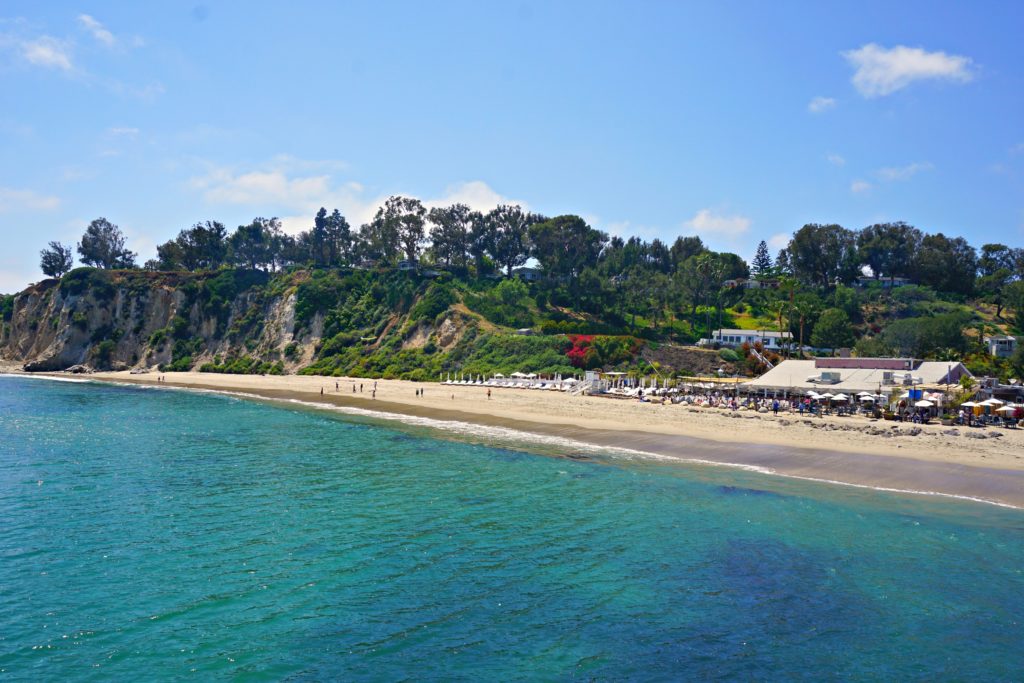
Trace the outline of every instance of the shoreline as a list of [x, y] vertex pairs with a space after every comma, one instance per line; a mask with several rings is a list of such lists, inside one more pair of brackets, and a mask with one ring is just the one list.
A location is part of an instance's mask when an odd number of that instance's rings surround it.
[[[370, 393], [375, 380], [310, 376], [267, 376], [188, 373], [155, 373], [132, 375], [123, 371], [74, 377], [81, 380], [201, 390], [323, 407], [371, 411], [395, 417], [409, 416], [438, 422], [438, 429], [451, 422], [508, 430], [583, 445], [623, 450], [682, 462], [741, 468], [778, 476], [913, 495], [940, 496], [1024, 509], [1024, 464], [1017, 436], [981, 440], [942, 436], [939, 430], [917, 436], [870, 436], [861, 432], [835, 431], [800, 424], [808, 418], [757, 416], [744, 420], [720, 411], [624, 401], [599, 397], [569, 397], [560, 393], [496, 388], [488, 401], [485, 387], [457, 386], [379, 379], [376, 400]], [[963, 440], [964, 452], [943, 450], [934, 437]], [[53, 373], [49, 377], [71, 379], [64, 374]], [[417, 389], [424, 389], [424, 397], [414, 396]], [[157, 382], [157, 376], [166, 376], [167, 382]]]

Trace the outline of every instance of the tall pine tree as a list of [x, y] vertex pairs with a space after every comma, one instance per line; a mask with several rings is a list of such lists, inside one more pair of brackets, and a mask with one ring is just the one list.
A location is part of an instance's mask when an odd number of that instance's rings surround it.
[[752, 263], [754, 273], [759, 277], [763, 277], [771, 274], [773, 267], [773, 263], [766, 243], [763, 239], [759, 244]]

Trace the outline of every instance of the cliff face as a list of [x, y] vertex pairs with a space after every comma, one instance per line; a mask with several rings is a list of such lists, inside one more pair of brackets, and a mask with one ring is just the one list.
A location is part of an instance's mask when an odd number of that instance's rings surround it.
[[[243, 353], [261, 358], [279, 358], [292, 367], [311, 355], [313, 338], [309, 332], [296, 338], [294, 291], [267, 292], [265, 275], [252, 273], [186, 274], [131, 272], [108, 272], [80, 269], [60, 280], [46, 280], [15, 296], [12, 311], [0, 334], [0, 358], [23, 363], [29, 371], [61, 370], [79, 364], [97, 368], [124, 369], [170, 363], [179, 356], [190, 355], [193, 364], [220, 356]], [[284, 356], [284, 347], [294, 343], [287, 360]]]

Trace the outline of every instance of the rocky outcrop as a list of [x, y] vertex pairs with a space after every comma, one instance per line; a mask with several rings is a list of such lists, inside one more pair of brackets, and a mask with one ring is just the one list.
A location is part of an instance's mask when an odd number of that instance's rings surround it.
[[222, 355], [251, 355], [263, 358], [280, 357], [286, 345], [297, 343], [291, 355], [295, 362], [310, 358], [315, 338], [295, 339], [295, 296], [293, 291], [270, 297], [253, 285], [243, 288], [229, 301], [204, 295], [203, 284], [218, 274], [147, 273], [142, 271], [104, 272], [91, 270], [77, 277], [66, 276], [63, 281], [47, 280], [29, 288], [14, 298], [13, 312], [0, 333], [0, 358], [21, 363], [30, 371], [56, 371], [78, 366], [100, 369], [144, 368], [170, 362], [186, 348], [196, 363]]

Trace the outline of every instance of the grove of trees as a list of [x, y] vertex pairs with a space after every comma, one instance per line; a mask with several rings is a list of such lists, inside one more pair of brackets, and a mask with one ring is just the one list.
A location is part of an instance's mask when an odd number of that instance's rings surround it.
[[[636, 332], [641, 329], [694, 339], [728, 322], [741, 309], [762, 323], [790, 331], [797, 342], [827, 349], [856, 345], [860, 353], [955, 353], [964, 349], [957, 337], [969, 323], [953, 314], [968, 301], [990, 304], [998, 318], [1007, 310], [1024, 326], [1024, 250], [993, 242], [977, 249], [962, 238], [928, 233], [904, 222], [878, 223], [854, 231], [835, 224], [807, 224], [795, 231], [787, 245], [773, 259], [765, 242], [758, 244], [750, 266], [738, 254], [710, 251], [698, 236], [681, 236], [670, 242], [610, 236], [575, 215], [543, 216], [513, 205], [500, 205], [485, 214], [462, 204], [428, 209], [416, 198], [394, 196], [387, 199], [370, 222], [354, 229], [338, 209], [320, 208], [308, 230], [293, 236], [284, 232], [279, 219], [258, 217], [232, 230], [214, 220], [198, 222], [156, 248], [156, 257], [145, 262], [146, 270], [200, 271], [224, 268], [271, 271], [293, 268], [389, 267], [406, 260], [471, 282], [512, 277], [520, 266], [536, 261], [539, 273], [530, 273], [532, 306], [556, 317], [565, 309]], [[103, 217], [90, 222], [76, 248], [81, 263], [103, 269], [136, 268], [136, 258], [120, 229]], [[72, 248], [53, 241], [40, 254], [40, 268], [49, 277], [61, 277], [73, 267]], [[492, 303], [506, 320], [524, 320], [526, 307], [502, 297]], [[745, 290], [741, 281], [754, 275], [763, 286]], [[898, 277], [914, 283], [908, 287], [892, 287]]]

